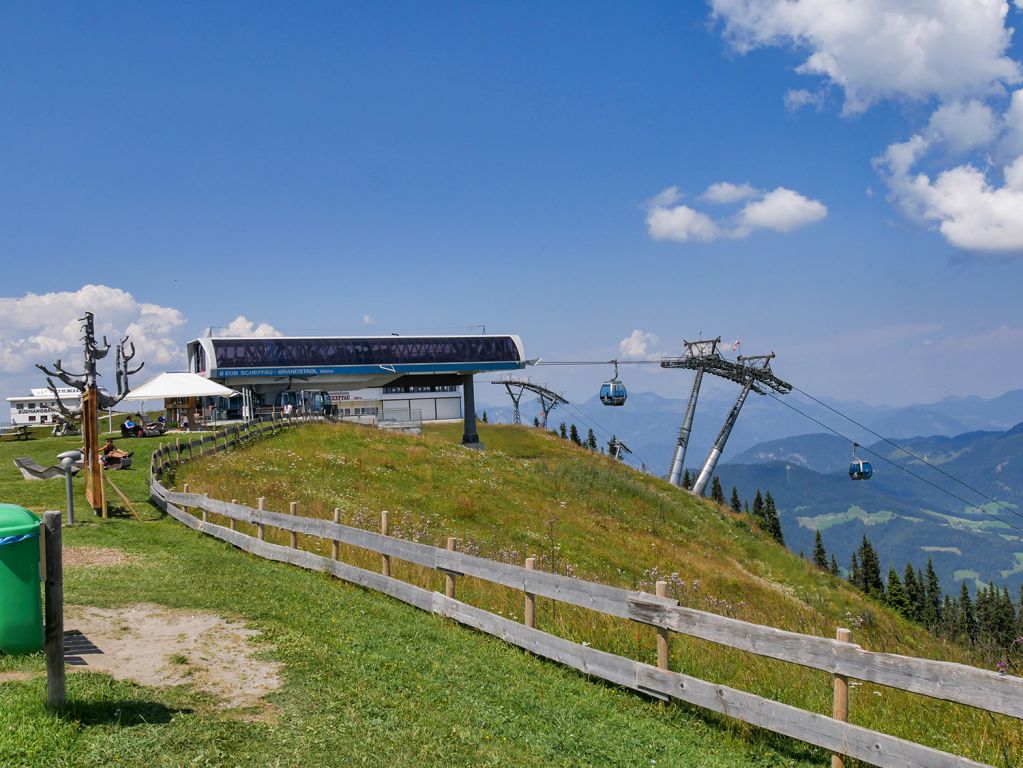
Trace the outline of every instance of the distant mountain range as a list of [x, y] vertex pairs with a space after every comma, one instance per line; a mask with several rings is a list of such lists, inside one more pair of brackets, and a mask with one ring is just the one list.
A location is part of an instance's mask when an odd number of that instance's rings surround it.
[[921, 567], [931, 557], [947, 591], [957, 589], [958, 580], [1009, 586], [1014, 595], [1023, 584], [1023, 422], [1006, 431], [975, 431], [951, 437], [937, 436], [898, 439], [899, 444], [923, 460], [914, 458], [881, 440], [860, 451], [874, 466], [875, 474], [870, 481], [851, 481], [847, 474], [851, 448], [844, 440], [827, 434], [811, 434], [770, 441], [744, 451], [719, 468], [718, 475], [727, 493], [734, 485], [742, 498], [752, 498], [757, 488], [771, 490], [779, 508], [786, 542], [792, 550], [812, 551], [815, 531], [820, 530], [827, 549], [834, 552], [844, 568], [864, 533], [870, 537], [886, 569], [892, 564], [900, 570], [908, 560]]
[[[798, 393], [781, 399], [865, 446], [860, 454], [874, 462], [875, 474], [871, 481], [850, 481], [847, 472], [852, 449], [848, 440], [824, 432], [806, 417], [768, 397], [752, 397], [739, 417], [718, 472], [727, 495], [734, 484], [743, 498], [751, 501], [757, 488], [771, 491], [778, 505], [786, 541], [791, 550], [812, 552], [815, 530], [820, 529], [827, 548], [845, 569], [864, 532], [870, 537], [885, 569], [893, 565], [901, 571], [907, 561], [921, 568], [930, 556], [946, 590], [955, 591], [960, 580], [1009, 586], [1016, 596], [1023, 582], [1023, 392], [1015, 389], [996, 398], [950, 397], [935, 403], [897, 407], [828, 400], [827, 405], [902, 445], [935, 466], [1006, 505], [998, 506]], [[603, 443], [611, 431], [633, 448], [631, 463], [659, 475], [666, 475], [686, 401], [634, 392], [622, 409], [602, 406], [597, 398], [557, 408], [551, 415], [551, 428], [563, 421], [576, 424], [584, 436], [591, 425]], [[686, 462], [692, 472], [702, 463], [733, 400], [727, 392], [702, 393]], [[871, 451], [931, 481], [937, 488], [871, 456]], [[511, 407], [488, 409], [492, 421], [511, 421]], [[523, 403], [522, 419], [529, 424], [538, 412], [536, 403]], [[938, 489], [947, 489], [964, 500], [959, 500]]]
[[[1006, 430], [1023, 420], [1023, 393], [1022, 389], [1008, 392], [996, 398], [950, 397], [935, 403], [903, 406], [875, 406], [853, 401], [822, 399], [825, 403], [886, 437], [904, 438], [922, 435], [952, 436], [979, 430]], [[631, 393], [625, 407], [604, 407], [597, 398], [556, 408], [550, 418], [552, 428], [562, 421], [577, 424], [584, 434], [588, 426], [593, 426], [598, 438], [605, 443], [613, 432], [633, 449], [632, 464], [645, 464], [648, 471], [662, 476], [668, 472], [686, 400], [662, 397], [650, 392]], [[819, 420], [854, 440], [868, 445], [877, 439], [871, 434], [798, 393], [778, 398], [750, 396], [729, 439], [723, 461], [735, 461], [738, 455], [759, 444], [822, 430], [806, 416]], [[720, 390], [706, 390], [701, 394], [687, 457], [687, 466], [697, 466], [705, 459], [736, 394]], [[486, 408], [492, 421], [511, 422], [512, 407]], [[534, 400], [522, 403], [522, 420], [530, 424], [539, 413], [538, 403]], [[805, 416], [786, 406], [783, 401], [804, 412]]]

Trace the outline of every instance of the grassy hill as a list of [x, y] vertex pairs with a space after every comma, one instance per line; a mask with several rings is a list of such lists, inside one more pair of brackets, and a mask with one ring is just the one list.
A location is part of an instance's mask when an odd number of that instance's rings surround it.
[[[67, 602], [110, 607], [148, 602], [241, 618], [263, 631], [263, 654], [284, 664], [284, 688], [268, 697], [276, 714], [255, 720], [243, 713], [225, 712], [190, 686], [156, 690], [91, 673], [70, 676], [71, 709], [60, 717], [45, 713], [41, 655], [0, 659], [0, 753], [10, 765], [641, 765], [805, 765], [827, 762], [820, 752], [686, 706], [657, 706], [385, 598], [311, 573], [257, 560], [185, 529], [145, 503], [148, 456], [156, 441], [136, 441], [138, 467], [115, 476], [142, 516], [98, 522], [78, 509], [83, 525], [66, 531], [66, 544], [116, 547], [136, 557], [128, 565], [67, 571]], [[265, 495], [272, 510], [298, 500], [301, 513], [327, 516], [338, 505], [346, 522], [376, 529], [381, 508], [390, 510], [394, 534], [441, 545], [449, 534], [460, 537], [462, 549], [514, 562], [536, 554], [540, 567], [629, 587], [651, 589], [655, 578], [668, 578], [670, 593], [689, 606], [830, 637], [837, 625], [849, 626], [865, 648], [971, 661], [778, 547], [742, 519], [639, 473], [532, 429], [483, 426], [484, 454], [461, 450], [456, 427], [436, 427], [418, 440], [345, 425], [304, 428], [183, 468], [176, 483], [250, 503]], [[1018, 722], [866, 684], [852, 688], [852, 721], [1000, 765], [1003, 751], [1014, 761], [1022, 754]], [[821, 712], [830, 712], [830, 677], [678, 636], [672, 642], [672, 668]], [[539, 600], [538, 627], [653, 663], [656, 654], [653, 629]], [[45, 462], [75, 441], [48, 439], [0, 444], [0, 498], [42, 510], [62, 506], [63, 483], [25, 483], [9, 461], [24, 454]], [[463, 578], [458, 586], [459, 598], [521, 619], [521, 594]], [[441, 575], [396, 563], [394, 574], [440, 590]], [[348, 549], [341, 557], [376, 569], [379, 558]], [[28, 674], [28, 679], [4, 679], [11, 672]]]
[[[695, 709], [659, 706], [513, 649], [500, 642], [382, 596], [316, 574], [250, 557], [220, 542], [195, 534], [147, 504], [148, 458], [157, 440], [125, 443], [136, 450], [137, 469], [116, 473], [116, 479], [143, 519], [118, 515], [102, 522], [85, 510], [81, 480], [76, 480], [79, 525], [64, 530], [65, 548], [104, 547], [127, 553], [131, 560], [121, 565], [65, 568], [66, 603], [110, 608], [148, 602], [188, 611], [211, 611], [260, 629], [257, 654], [283, 664], [283, 684], [262, 712], [227, 710], [192, 685], [156, 688], [115, 680], [103, 673], [72, 671], [68, 679], [69, 708], [60, 714], [47, 712], [43, 654], [0, 658], [0, 766], [70, 768], [113, 765], [158, 768], [233, 766], [381, 766], [638, 766], [809, 766], [822, 764], [822, 755], [797, 744], [722, 730]], [[0, 442], [0, 500], [19, 503], [39, 512], [63, 506], [64, 483], [23, 481], [10, 459], [27, 455], [46, 463], [76, 440], [40, 438], [27, 442]], [[282, 438], [276, 438], [246, 452], [256, 458]]]
[[[354, 427], [321, 425], [295, 431], [243, 451], [185, 467], [176, 480], [191, 489], [252, 504], [264, 495], [268, 509], [285, 510], [295, 500], [303, 514], [328, 518], [338, 506], [343, 522], [375, 530], [382, 508], [391, 512], [392, 534], [442, 546], [448, 536], [458, 537], [463, 550], [514, 563], [535, 555], [541, 568], [630, 588], [652, 590], [656, 578], [669, 580], [669, 595], [690, 606], [800, 632], [834, 637], [835, 626], [849, 626], [864, 648], [974, 663], [964, 651], [940, 642], [770, 541], [746, 519], [694, 498], [660, 481], [537, 430], [506, 426], [482, 427], [487, 452], [470, 452], [458, 447], [458, 426], [433, 426], [423, 438], [403, 437]], [[996, 762], [1005, 749], [1019, 755], [1021, 743], [1017, 723], [867, 684], [854, 688], [852, 721], [944, 749]], [[830, 710], [830, 679], [825, 675], [686, 638], [673, 641], [672, 668], [820, 712]], [[656, 651], [652, 629], [574, 608], [541, 604], [539, 627], [609, 651], [652, 662]], [[463, 578], [458, 597], [508, 616], [521, 618], [521, 595]], [[440, 575], [405, 564], [395, 570], [398, 576], [439, 590]], [[379, 567], [377, 556], [349, 549], [342, 557], [369, 568]], [[312, 541], [303, 544], [326, 554], [326, 544]]]

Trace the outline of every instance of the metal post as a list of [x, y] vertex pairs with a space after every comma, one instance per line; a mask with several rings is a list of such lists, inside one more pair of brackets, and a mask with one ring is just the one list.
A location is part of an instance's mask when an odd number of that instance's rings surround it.
[[66, 704], [66, 688], [64, 654], [64, 629], [63, 602], [61, 513], [57, 511], [46, 511], [44, 515], [45, 539], [45, 635], [45, 646], [47, 677], [47, 705], [51, 708], [59, 708]]
[[751, 376], [746, 382], [740, 394], [728, 415], [716, 441], [692, 489], [694, 495], [701, 496], [706, 488], [719, 460], [731, 431], [753, 384], [754, 380]]
[[473, 373], [463, 374], [464, 425], [464, 432], [462, 440], [462, 445], [469, 448], [480, 449], [484, 447], [480, 441], [477, 433], [475, 409]]
[[680, 485], [683, 472], [688, 443], [691, 432], [697, 402], [704, 372], [704, 367], [696, 368], [695, 376], [682, 425], [679, 432], [676, 449], [670, 473], [669, 482], [676, 487]]
[[73, 474], [73, 466], [75, 462], [82, 460], [83, 454], [79, 451], [73, 450], [59, 454], [57, 458], [61, 460], [61, 466], [65, 469], [66, 481], [67, 526], [74, 526], [74, 515]]

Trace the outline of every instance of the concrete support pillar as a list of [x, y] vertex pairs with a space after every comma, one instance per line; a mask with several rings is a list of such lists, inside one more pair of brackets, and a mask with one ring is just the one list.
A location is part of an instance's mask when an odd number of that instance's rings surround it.
[[483, 445], [480, 441], [477, 433], [474, 394], [474, 381], [472, 373], [463, 374], [463, 395], [464, 427], [462, 445], [469, 448], [478, 449], [483, 449]]

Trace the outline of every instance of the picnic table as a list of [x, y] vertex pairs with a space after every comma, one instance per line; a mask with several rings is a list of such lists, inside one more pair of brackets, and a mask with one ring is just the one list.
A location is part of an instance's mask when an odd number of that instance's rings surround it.
[[11, 426], [3, 427], [0, 431], [0, 437], [13, 436], [15, 440], [28, 440], [30, 437], [28, 425], [9, 425]]

